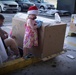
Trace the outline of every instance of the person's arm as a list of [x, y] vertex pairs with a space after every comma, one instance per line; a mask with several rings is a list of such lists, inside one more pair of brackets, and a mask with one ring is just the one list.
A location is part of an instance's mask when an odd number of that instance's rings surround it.
[[39, 27], [36, 25], [35, 24], [34, 29], [37, 29]]
[[35, 22], [34, 29], [37, 29], [38, 27], [36, 21]]
[[3, 30], [0, 28], [0, 36], [4, 39], [8, 38], [8, 33]]
[[27, 26], [29, 26], [33, 29], [34, 29], [34, 25], [31, 19], [30, 18], [27, 22]]

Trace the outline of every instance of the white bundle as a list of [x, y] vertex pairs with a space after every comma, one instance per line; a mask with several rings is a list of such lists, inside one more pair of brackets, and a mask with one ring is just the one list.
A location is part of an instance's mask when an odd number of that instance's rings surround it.
[[61, 22], [61, 19], [58, 13], [55, 13], [55, 20], [57, 23]]
[[1, 39], [1, 36], [0, 38], [0, 62], [4, 62], [3, 61], [7, 60], [8, 56], [6, 52], [5, 48]]

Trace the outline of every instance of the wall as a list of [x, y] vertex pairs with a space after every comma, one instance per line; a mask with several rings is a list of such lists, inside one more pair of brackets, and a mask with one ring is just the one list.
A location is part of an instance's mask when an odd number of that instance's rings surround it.
[[76, 12], [75, 11], [75, 6], [76, 2], [75, 4], [76, 0], [57, 0], [57, 9], [60, 10], [66, 10], [71, 12], [72, 13]]

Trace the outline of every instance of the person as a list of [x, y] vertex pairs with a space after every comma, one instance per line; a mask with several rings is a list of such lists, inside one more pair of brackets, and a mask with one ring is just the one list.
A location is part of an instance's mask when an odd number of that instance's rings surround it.
[[35, 6], [31, 6], [30, 8], [29, 6], [28, 13], [27, 11], [28, 16], [26, 20], [25, 29], [25, 31], [23, 43], [23, 58], [25, 58], [25, 59], [29, 57], [30, 56], [29, 51], [29, 49], [33, 46], [38, 46], [38, 40], [37, 29], [37, 25], [35, 20], [38, 14], [38, 8]]
[[4, 46], [7, 51], [8, 46], [14, 53], [14, 55], [19, 56], [19, 51], [16, 41], [12, 38], [8, 38], [8, 33], [5, 31], [1, 29], [1, 28], [3, 25], [4, 19], [5, 19], [3, 15], [1, 14], [0, 14], [0, 36], [4, 45]]

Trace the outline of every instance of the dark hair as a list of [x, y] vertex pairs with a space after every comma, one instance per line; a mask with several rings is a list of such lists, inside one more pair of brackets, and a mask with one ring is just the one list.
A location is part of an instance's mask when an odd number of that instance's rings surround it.
[[0, 15], [0, 19], [4, 20], [5, 19], [3, 15], [1, 13]]

